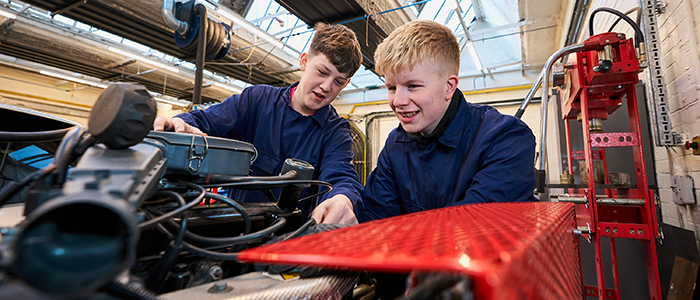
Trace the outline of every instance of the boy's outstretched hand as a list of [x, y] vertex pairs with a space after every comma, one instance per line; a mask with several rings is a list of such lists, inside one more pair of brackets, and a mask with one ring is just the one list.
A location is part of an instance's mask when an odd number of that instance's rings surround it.
[[313, 211], [311, 215], [312, 218], [316, 219], [317, 223], [334, 224], [350, 224], [352, 225], [359, 224], [353, 210], [353, 204], [347, 196], [339, 194], [327, 199], [318, 205]]
[[186, 123], [180, 118], [171, 118], [157, 117], [153, 124], [153, 131], [171, 131], [183, 133], [189, 133], [198, 135], [202, 135], [206, 136], [207, 134], [204, 133], [199, 129]]

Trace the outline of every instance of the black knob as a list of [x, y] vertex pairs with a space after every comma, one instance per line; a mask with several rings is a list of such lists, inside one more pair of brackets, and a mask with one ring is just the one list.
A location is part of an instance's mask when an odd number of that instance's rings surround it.
[[88, 123], [88, 130], [95, 138], [111, 149], [124, 149], [139, 143], [149, 132], [156, 117], [157, 107], [154, 99], [143, 85], [136, 83], [116, 83], [110, 85], [98, 98], [91, 112]]

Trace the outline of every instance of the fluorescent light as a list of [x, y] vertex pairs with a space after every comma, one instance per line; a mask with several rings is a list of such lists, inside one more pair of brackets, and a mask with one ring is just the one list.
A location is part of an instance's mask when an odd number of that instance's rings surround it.
[[251, 33], [261, 37], [266, 40], [274, 44], [275, 44], [279, 47], [283, 47], [280, 41], [275, 38], [261, 29], [253, 25], [243, 18], [239, 16], [234, 13], [229, 13], [220, 7], [219, 6], [216, 10], [217, 14], [218, 13], [229, 20], [234, 21], [238, 25], [244, 28]]
[[154, 101], [155, 100], [158, 102], [169, 104], [174, 106], [183, 107], [187, 107], [189, 103], [183, 103], [176, 101], [166, 99], [158, 97], [154, 97]]
[[476, 67], [479, 71], [483, 72], [483, 67], [481, 63], [475, 48], [472, 41], [467, 41], [466, 45], [470, 54], [471, 57], [476, 66]]
[[107, 85], [105, 84], [93, 82], [75, 77], [51, 72], [43, 70], [40, 70], [40, 74], [41, 74], [58, 78], [83, 84], [97, 87], [102, 88], [107, 88]]
[[113, 47], [109, 46], [108, 50], [131, 58], [145, 62], [163, 69], [166, 69], [173, 72], [178, 73], [179, 71], [177, 68], [170, 66], [164, 64], [132, 53]]
[[0, 10], [0, 15], [10, 19], [16, 19], [16, 15], [10, 12], [2, 10]]
[[241, 89], [225, 84], [217, 82], [216, 82], [212, 85], [229, 90], [235, 93], [241, 93], [242, 91]]

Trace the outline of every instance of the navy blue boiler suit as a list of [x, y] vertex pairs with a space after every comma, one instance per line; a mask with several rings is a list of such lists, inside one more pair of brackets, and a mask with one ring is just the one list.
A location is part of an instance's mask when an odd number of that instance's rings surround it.
[[[362, 206], [362, 187], [351, 162], [353, 158], [350, 126], [346, 119], [340, 118], [334, 108], [329, 105], [320, 109], [310, 116], [305, 116], [294, 110], [291, 105], [291, 90], [298, 82], [289, 87], [281, 88], [264, 85], [258, 85], [246, 88], [240, 95], [233, 95], [220, 104], [214, 105], [203, 111], [199, 110], [177, 115], [190, 125], [195, 126], [208, 135], [233, 139], [251, 143], [258, 149], [258, 157], [252, 166], [250, 175], [257, 176], [278, 175], [286, 158], [297, 158], [312, 164], [315, 168], [314, 178], [333, 184], [333, 190], [323, 196], [320, 202], [337, 194], [342, 194], [348, 197], [355, 207]], [[259, 191], [236, 190], [230, 197], [241, 202], [268, 202], [267, 198]], [[299, 202], [299, 207], [307, 217], [310, 213], [311, 201]], [[302, 197], [312, 194], [308, 188], [302, 192]]]
[[533, 192], [535, 185], [534, 158], [535, 148], [535, 138], [528, 126], [515, 117], [501, 114], [492, 107], [474, 105], [466, 102], [462, 96], [455, 117], [437, 141], [423, 145], [409, 138], [401, 126], [391, 132], [379, 156], [377, 166], [368, 179], [365, 189], [363, 222], [372, 220], [443, 207], [482, 202], [501, 202], [536, 201]]

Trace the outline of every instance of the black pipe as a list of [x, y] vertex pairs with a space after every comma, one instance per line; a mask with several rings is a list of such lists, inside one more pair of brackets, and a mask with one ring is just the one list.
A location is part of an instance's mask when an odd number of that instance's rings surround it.
[[640, 28], [633, 20], [626, 15], [619, 11], [610, 8], [604, 7], [600, 7], [592, 12], [589, 18], [589, 35], [592, 36], [594, 35], [593, 21], [596, 14], [602, 11], [610, 13], [616, 15], [621, 18], [625, 21], [634, 29], [635, 33], [635, 47], [638, 48], [640, 43], [643, 42], [644, 37]]
[[196, 65], [193, 98], [193, 105], [201, 105], [201, 93], [203, 81], [203, 71], [205, 60], [206, 51], [205, 47], [206, 43], [206, 30], [208, 25], [206, 7], [198, 3], [195, 7], [195, 11], [199, 18], [199, 26], [196, 56]]
[[49, 131], [29, 132], [16, 132], [0, 131], [0, 141], [7, 142], [30, 142], [45, 141], [58, 140], [62, 139], [65, 135], [71, 128], [64, 129], [54, 130]]

